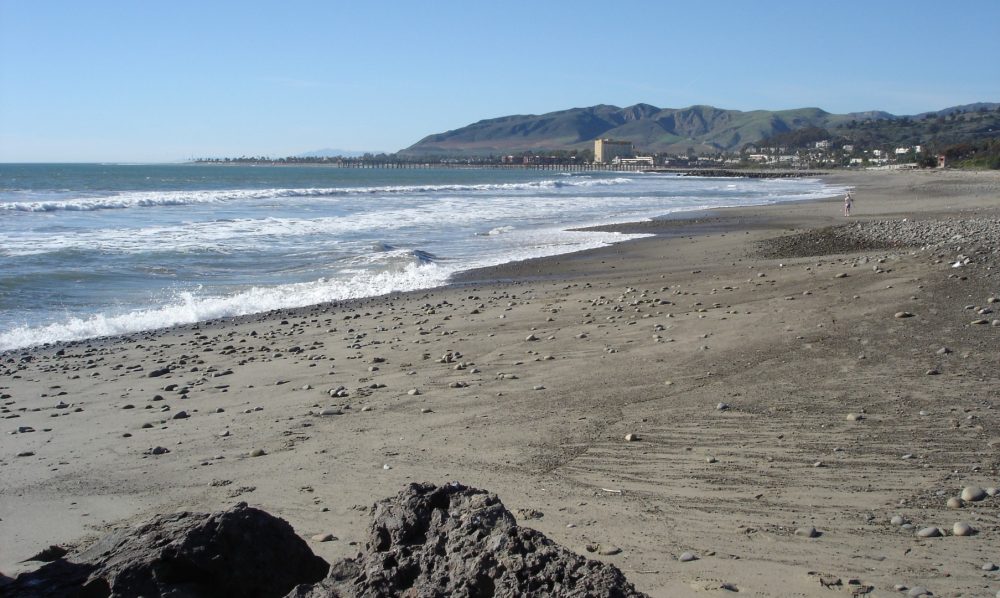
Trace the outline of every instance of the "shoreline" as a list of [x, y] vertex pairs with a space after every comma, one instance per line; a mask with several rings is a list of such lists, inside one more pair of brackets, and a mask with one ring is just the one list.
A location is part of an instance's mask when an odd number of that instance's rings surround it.
[[[438, 288], [191, 324], [163, 330], [2, 353], [0, 458], [0, 536], [5, 539], [0, 571], [9, 576], [28, 566], [18, 562], [50, 544], [79, 543], [112, 527], [178, 509], [212, 511], [243, 500], [286, 518], [304, 538], [330, 531], [340, 540], [310, 544], [327, 561], [352, 555], [368, 521], [367, 506], [412, 482], [461, 482], [496, 492], [522, 522], [576, 552], [619, 566], [637, 588], [654, 596], [722, 596], [724, 583], [761, 595], [817, 595], [821, 579], [855, 579], [888, 596], [896, 585], [924, 585], [939, 595], [996, 593], [1000, 580], [980, 569], [1000, 536], [1000, 499], [993, 497], [952, 510], [944, 502], [967, 486], [997, 487], [1000, 416], [994, 406], [1000, 342], [988, 299], [1000, 293], [996, 248], [984, 237], [920, 247], [808, 254], [832, 225], [962, 219], [985, 221], [1000, 217], [1000, 173], [890, 173], [834, 174], [832, 184], [855, 186], [856, 216], [842, 218], [838, 199], [721, 209], [695, 219], [619, 225], [669, 233], [585, 251], [496, 266]], [[972, 537], [923, 538], [889, 520], [897, 515], [919, 528], [966, 520], [979, 531]], [[591, 543], [619, 548], [616, 554], [587, 553]], [[959, 253], [971, 261], [960, 269], [950, 267]], [[676, 559], [685, 550], [699, 557], [688, 563]], [[777, 249], [778, 258], [763, 255], [760, 244]], [[818, 537], [795, 534], [811, 525]]]
[[[621, 244], [635, 242], [643, 239], [625, 239], [606, 246], [579, 250], [561, 254], [516, 260], [495, 265], [459, 271], [449, 277], [445, 283], [434, 287], [404, 291], [395, 291], [386, 294], [344, 299], [313, 305], [283, 308], [260, 312], [171, 325], [159, 328], [78, 339], [50, 342], [22, 347], [0, 350], [0, 361], [6, 355], [26, 351], [74, 346], [79, 343], [90, 344], [133, 340], [134, 336], [154, 333], [161, 334], [197, 326], [230, 321], [239, 322], [245, 318], [256, 318], [296, 310], [306, 310], [319, 306], [348, 306], [354, 302], [387, 299], [400, 295], [425, 292], [470, 284], [511, 281], [504, 272], [521, 269], [520, 263], [529, 266], [544, 263], [548, 260], [571, 259]], [[726, 210], [735, 209], [747, 209], [787, 203], [808, 203], [830, 201], [834, 196], [830, 197], [734, 207], [726, 207], [676, 211], [655, 217], [649, 220], [565, 229], [565, 232], [607, 232], [658, 236], [704, 234], [725, 228], [746, 225], [726, 220], [718, 215]], [[494, 281], [487, 277], [494, 271], [498, 274]], [[811, 178], [817, 178], [817, 173], [805, 173]], [[786, 173], [776, 178], [790, 176]], [[756, 178], [775, 178], [764, 176]]]

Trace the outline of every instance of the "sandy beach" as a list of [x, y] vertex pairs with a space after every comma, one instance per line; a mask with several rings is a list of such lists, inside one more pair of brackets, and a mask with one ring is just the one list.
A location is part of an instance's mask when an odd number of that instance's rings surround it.
[[[176, 510], [218, 511], [243, 500], [288, 520], [304, 539], [329, 531], [335, 541], [309, 543], [327, 561], [355, 554], [365, 534], [371, 504], [413, 482], [460, 482], [496, 493], [519, 520], [577, 553], [617, 565], [638, 589], [656, 597], [742, 594], [763, 596], [902, 595], [921, 585], [939, 596], [993, 596], [1000, 590], [1000, 539], [1000, 413], [1000, 174], [993, 172], [839, 172], [822, 178], [854, 189], [854, 215], [844, 219], [841, 199], [721, 210], [695, 217], [616, 226], [615, 230], [656, 235], [596, 250], [467, 272], [450, 287], [0, 354], [0, 570], [8, 577], [38, 564], [21, 562], [51, 544], [80, 545], [114, 527]], [[952, 501], [968, 486], [993, 492], [980, 500]], [[840, 234], [825, 227], [855, 225], [859, 231]], [[927, 527], [944, 530], [943, 537], [920, 537]], [[967, 523], [975, 532], [957, 536], [955, 523]]]

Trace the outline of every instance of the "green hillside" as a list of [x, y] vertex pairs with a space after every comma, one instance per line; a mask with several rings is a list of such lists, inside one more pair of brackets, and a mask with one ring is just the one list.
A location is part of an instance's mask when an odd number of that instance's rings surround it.
[[846, 114], [832, 114], [818, 108], [806, 108], [778, 111], [738, 111], [698, 105], [680, 109], [662, 109], [645, 103], [623, 108], [606, 105], [570, 109], [539, 115], [515, 115], [485, 120], [451, 131], [430, 135], [398, 153], [404, 157], [481, 156], [553, 151], [592, 149], [594, 139], [603, 138], [631, 141], [640, 153], [681, 153], [693, 148], [696, 152], [736, 151], [748, 144], [758, 143], [779, 135], [806, 128], [825, 129], [846, 140], [869, 145], [934, 143], [951, 144], [995, 136], [999, 128], [1000, 104], [983, 104], [947, 108], [939, 111], [901, 117], [880, 111]]

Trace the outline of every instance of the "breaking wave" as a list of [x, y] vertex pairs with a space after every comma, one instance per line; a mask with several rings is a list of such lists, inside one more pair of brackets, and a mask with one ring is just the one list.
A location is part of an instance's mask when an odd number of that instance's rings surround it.
[[471, 192], [509, 192], [554, 189], [569, 187], [588, 187], [630, 184], [631, 179], [618, 177], [606, 179], [552, 180], [519, 183], [460, 185], [437, 185], [349, 187], [285, 189], [277, 188], [261, 189], [142, 192], [128, 192], [102, 197], [88, 197], [54, 200], [0, 202], [0, 210], [30, 212], [86, 211], [151, 207], [163, 207], [286, 198], [312, 198], [383, 194], [413, 194]]

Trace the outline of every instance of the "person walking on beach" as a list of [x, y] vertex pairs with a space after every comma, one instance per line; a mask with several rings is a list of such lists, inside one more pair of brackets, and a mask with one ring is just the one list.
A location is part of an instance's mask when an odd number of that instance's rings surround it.
[[851, 210], [853, 201], [852, 195], [850, 191], [848, 191], [845, 196], [844, 201], [844, 216], [849, 218]]

